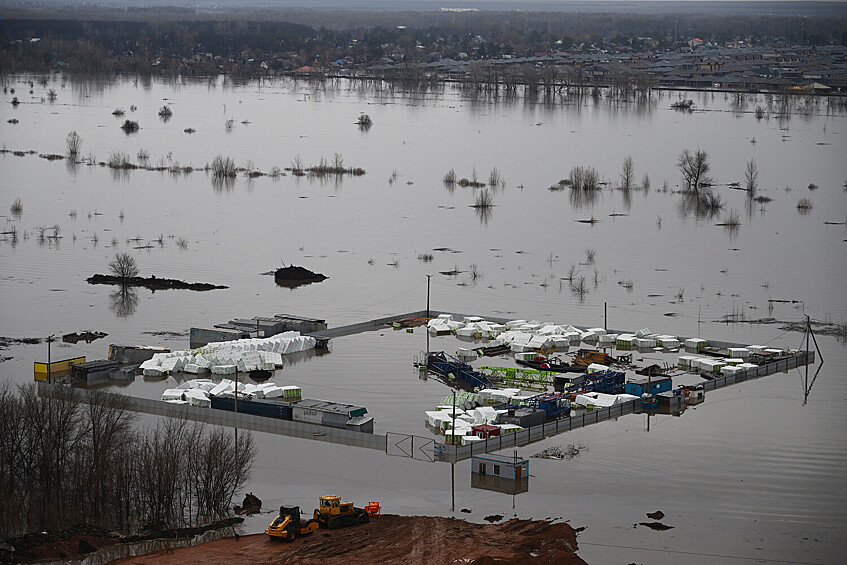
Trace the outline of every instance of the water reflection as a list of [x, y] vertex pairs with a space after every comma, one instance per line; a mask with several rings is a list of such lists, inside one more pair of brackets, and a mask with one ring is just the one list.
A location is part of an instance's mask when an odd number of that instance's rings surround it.
[[117, 317], [122, 318], [132, 316], [135, 312], [137, 308], [138, 300], [137, 290], [132, 287], [121, 285], [119, 289], [110, 294], [111, 304], [111, 308]]
[[602, 189], [591, 190], [577, 189], [571, 188], [569, 191], [569, 200], [571, 205], [574, 210], [580, 210], [584, 208], [591, 208], [596, 204], [598, 200], [602, 200]]
[[711, 191], [701, 189], [700, 191], [692, 191], [680, 192], [680, 199], [678, 203], [678, 208], [682, 218], [686, 218], [692, 215], [699, 219], [713, 219], [719, 216], [723, 208], [721, 197]]

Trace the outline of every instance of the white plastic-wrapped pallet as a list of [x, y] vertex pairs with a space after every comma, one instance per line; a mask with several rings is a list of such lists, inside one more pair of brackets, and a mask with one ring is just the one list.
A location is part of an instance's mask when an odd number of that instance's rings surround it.
[[511, 330], [519, 327], [522, 326], [528, 322], [525, 320], [513, 320], [506, 323], [506, 327]]
[[731, 347], [727, 349], [730, 357], [736, 358], [747, 359], [750, 355], [750, 351], [746, 348], [735, 348]]
[[163, 376], [163, 372], [157, 367], [151, 367], [143, 369], [143, 375], [147, 377], [159, 377]]
[[587, 331], [595, 333], [598, 336], [602, 336], [607, 334], [607, 331], [603, 328], [588, 328]]
[[580, 340], [587, 343], [596, 342], [599, 338], [597, 334], [592, 331], [585, 331], [580, 336]]
[[214, 396], [220, 394], [232, 391], [233, 389], [233, 381], [226, 379], [224, 379], [208, 392], [209, 394]]
[[569, 340], [562, 336], [553, 336], [552, 339], [553, 347], [559, 350], [567, 350], [569, 346]]
[[577, 345], [582, 341], [581, 336], [583, 332], [575, 331], [568, 331], [562, 336], [567, 338], [570, 344]]
[[191, 389], [186, 391], [185, 391], [183, 396], [185, 400], [187, 400], [189, 404], [193, 406], [204, 407], [210, 407], [210, 401], [206, 393], [198, 389]]
[[236, 372], [236, 365], [217, 365], [213, 366], [211, 372], [214, 374], [218, 374], [222, 375], [233, 374]]
[[597, 363], [590, 363], [587, 368], [586, 371], [588, 374], [610, 370], [608, 366]]
[[700, 338], [687, 338], [684, 343], [685, 347], [688, 348], [698, 350], [702, 348], [707, 346], [708, 344], [707, 340]]
[[536, 335], [532, 336], [528, 344], [529, 347], [535, 349], [552, 349], [552, 342], [551, 338], [544, 336]]
[[640, 338], [650, 334], [651, 333], [649, 329], [650, 328], [644, 328], [639, 330], [635, 333], [635, 337], [636, 337]]
[[605, 334], [599, 336], [599, 345], [605, 345], [609, 346], [616, 343], [617, 334]]
[[162, 394], [161, 399], [166, 401], [169, 400], [182, 400], [185, 390], [181, 389], [166, 389]]
[[143, 371], [149, 369], [158, 368], [161, 360], [157, 358], [153, 358], [146, 360], [139, 365], [139, 368]]

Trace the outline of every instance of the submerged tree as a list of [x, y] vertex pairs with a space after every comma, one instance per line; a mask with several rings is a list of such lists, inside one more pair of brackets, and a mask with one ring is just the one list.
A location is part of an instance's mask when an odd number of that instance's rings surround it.
[[632, 157], [628, 155], [623, 162], [621, 177], [621, 190], [628, 191], [634, 187], [634, 166]]
[[122, 253], [116, 253], [114, 258], [108, 265], [111, 271], [114, 275], [122, 280], [127, 280], [138, 275], [139, 272], [135, 258], [128, 253], [124, 252]]
[[704, 186], [708, 186], [712, 184], [712, 179], [708, 174], [710, 169], [709, 158], [707, 152], [698, 149], [695, 153], [691, 153], [688, 149], [685, 149], [678, 159], [677, 165], [681, 172], [686, 191], [697, 191]]
[[746, 189], [751, 197], [754, 196], [758, 186], [758, 170], [755, 162], [752, 158], [747, 164], [745, 172], [745, 181]]

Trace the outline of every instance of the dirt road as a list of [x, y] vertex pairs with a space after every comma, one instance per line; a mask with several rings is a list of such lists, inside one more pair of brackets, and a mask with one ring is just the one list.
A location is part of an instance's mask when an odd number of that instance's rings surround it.
[[382, 563], [426, 564], [433, 565], [461, 563], [492, 564], [521, 564], [525, 563], [557, 565], [585, 564], [575, 553], [577, 546], [575, 533], [569, 524], [514, 519], [500, 524], [475, 524], [456, 519], [439, 517], [382, 515], [374, 517], [369, 524], [337, 530], [321, 530], [289, 543], [270, 541], [266, 535], [242, 536], [239, 541], [228, 538], [188, 548], [175, 549], [172, 553], [161, 552], [112, 562], [124, 565], [233, 565], [243, 563], [294, 564], [302, 565], [336, 563], [351, 565]]

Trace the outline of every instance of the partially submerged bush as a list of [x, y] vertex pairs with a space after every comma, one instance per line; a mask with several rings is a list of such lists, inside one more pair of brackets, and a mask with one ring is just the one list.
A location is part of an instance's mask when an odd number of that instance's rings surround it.
[[158, 114], [161, 117], [166, 119], [172, 117], [173, 113], [172, 109], [168, 106], [166, 105], [159, 109]]
[[121, 128], [127, 134], [131, 133], [136, 132], [140, 129], [140, 127], [137, 121], [130, 120], [126, 119]]
[[107, 164], [108, 167], [115, 169], [122, 169], [129, 170], [139, 168], [131, 162], [128, 155], [120, 151], [113, 151], [110, 155]]
[[79, 154], [81, 147], [82, 139], [80, 135], [75, 131], [71, 131], [67, 136], [66, 141], [66, 148], [67, 156], [71, 159], [76, 160]]
[[13, 202], [10, 208], [11, 213], [14, 217], [18, 218], [22, 215], [23, 207], [22, 202], [20, 198], [16, 198]]
[[454, 169], [450, 169], [444, 176], [442, 180], [445, 185], [452, 186], [456, 184], [456, 174]]
[[211, 165], [212, 174], [214, 178], [219, 179], [236, 177], [237, 173], [237, 168], [233, 159], [229, 157], [224, 157], [218, 154], [214, 159]]
[[570, 187], [575, 190], [597, 190], [599, 187], [599, 173], [592, 167], [587, 167], [577, 166], [572, 168], [569, 178]]

